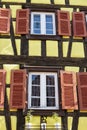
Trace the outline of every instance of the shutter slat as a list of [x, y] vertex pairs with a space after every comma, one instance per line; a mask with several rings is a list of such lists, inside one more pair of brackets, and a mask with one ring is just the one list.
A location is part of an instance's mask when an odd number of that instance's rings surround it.
[[10, 9], [6, 9], [0, 8], [0, 33], [9, 33], [10, 31], [10, 22], [11, 14], [11, 10]]
[[87, 110], [87, 72], [81, 72], [77, 73], [78, 89], [78, 93], [79, 99], [80, 110]]
[[10, 98], [11, 102], [10, 100], [10, 108], [14, 108], [18, 109], [16, 108], [20, 109], [25, 108], [26, 94], [26, 70], [12, 70], [11, 73], [11, 87], [10, 92], [11, 90]]
[[28, 34], [29, 32], [29, 9], [18, 9], [16, 13], [16, 34]]
[[86, 35], [86, 27], [85, 16], [84, 12], [73, 12], [73, 17], [72, 15], [73, 19], [73, 35], [79, 37], [80, 36], [81, 37], [85, 37]]
[[61, 92], [62, 100], [62, 108], [65, 109], [78, 109], [77, 99], [76, 86], [76, 74], [73, 72], [64, 71], [60, 71], [61, 86], [61, 90], [62, 94]]
[[71, 35], [71, 31], [70, 20], [69, 12], [67, 11], [58, 11], [60, 10], [57, 11], [58, 17], [58, 33], [59, 35], [63, 35], [70, 36]]
[[4, 70], [0, 70], [0, 108], [3, 108], [4, 106], [4, 101], [5, 89], [6, 77], [6, 71]]

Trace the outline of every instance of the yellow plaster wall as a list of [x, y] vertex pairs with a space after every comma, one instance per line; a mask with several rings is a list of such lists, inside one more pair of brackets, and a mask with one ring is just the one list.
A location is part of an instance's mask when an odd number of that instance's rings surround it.
[[[33, 40], [29, 40], [29, 55], [32, 56], [41, 56], [41, 41], [37, 40], [38, 41]], [[11, 55], [15, 54], [14, 53], [12, 48], [11, 41], [7, 39], [0, 39], [0, 54]], [[58, 42], [56, 41], [47, 41], [46, 44], [46, 50], [47, 48], [46, 55], [49, 56], [58, 56]], [[83, 43], [74, 43], [73, 42], [72, 47], [71, 57], [78, 57], [84, 58], [84, 52]], [[19, 65], [9, 65], [5, 64], [4, 63], [3, 68], [7, 71], [6, 82], [8, 85], [10, 82], [10, 73], [11, 69], [19, 69]], [[81, 117], [79, 120], [79, 126], [78, 130], [86, 130], [87, 128], [87, 118], [85, 117]], [[70, 4], [73, 5], [87, 5], [87, 0], [80, 0], [78, 1], [74, 0], [70, 0]], [[40, 117], [33, 116], [31, 119], [31, 121], [32, 125], [38, 125], [40, 128]], [[5, 118], [2, 116], [0, 116], [0, 130], [6, 130]], [[21, 8], [21, 6], [16, 6], [14, 5], [10, 6], [12, 10], [11, 13], [12, 13], [12, 17], [15, 18], [16, 16], [16, 10]], [[68, 42], [63, 42], [63, 56], [65, 57], [67, 56], [68, 46]], [[12, 130], [16, 130], [16, 124], [17, 120], [15, 116], [11, 116]], [[41, 0], [31, 0], [31, 3], [37, 3], [50, 4], [50, 0], [45, 0], [47, 1]], [[73, 71], [77, 72], [79, 71], [79, 67], [72, 67], [74, 66], [68, 67], [66, 65], [65, 70], [69, 71]], [[56, 124], [52, 117], [48, 117], [47, 120], [47, 128], [50, 124], [52, 125]], [[17, 39], [16, 42], [16, 44], [18, 55], [20, 55], [20, 40]], [[2, 2], [26, 2], [26, 0], [2, 0]], [[71, 130], [72, 124], [72, 119], [70, 116], [68, 119], [68, 130]], [[65, 4], [65, 0], [54, 0], [54, 3], [57, 4]], [[61, 10], [65, 10], [70, 11], [70, 19], [72, 19], [72, 9], [68, 8], [61, 8]], [[10, 90], [11, 89], [7, 88], [8, 99], [9, 101]], [[14, 23], [14, 31], [15, 29], [15, 21]], [[61, 123], [60, 117], [59, 119], [59, 123]]]
[[78, 1], [74, 0], [70, 0], [70, 4], [73, 5], [82, 5], [87, 6], [87, 0], [80, 0]]
[[68, 48], [69, 42], [63, 42], [63, 57], [67, 57]]
[[41, 56], [41, 41], [37, 40], [29, 40], [29, 55], [32, 56]]
[[77, 44], [77, 42], [73, 42], [72, 45], [71, 57], [84, 58], [84, 50], [83, 43], [78, 42]]
[[57, 56], [58, 58], [58, 42], [56, 41], [46, 41], [46, 50], [47, 56]]
[[5, 55], [14, 55], [13, 48], [12, 47], [11, 40], [9, 39], [0, 39], [0, 54]]

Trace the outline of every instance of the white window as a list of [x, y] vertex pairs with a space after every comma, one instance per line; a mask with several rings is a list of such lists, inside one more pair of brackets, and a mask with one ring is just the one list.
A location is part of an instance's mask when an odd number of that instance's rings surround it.
[[45, 13], [40, 12], [42, 13], [38, 12], [31, 12], [31, 34], [35, 34], [39, 35], [37, 34], [41, 35], [39, 34], [46, 35], [55, 35], [55, 14], [53, 13], [47, 13], [43, 12]]
[[28, 106], [29, 110], [31, 108], [35, 109], [33, 108], [37, 109], [35, 108], [40, 109], [57, 109], [59, 108], [58, 99], [58, 86], [57, 73], [48, 73], [42, 72], [36, 73], [30, 72], [29, 75], [29, 80], [28, 78], [29, 83], [28, 90]]

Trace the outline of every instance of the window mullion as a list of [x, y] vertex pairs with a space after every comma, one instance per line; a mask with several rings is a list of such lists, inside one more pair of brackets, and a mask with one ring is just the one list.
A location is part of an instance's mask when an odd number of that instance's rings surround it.
[[45, 75], [43, 74], [41, 74], [41, 107], [44, 108], [46, 103], [46, 89], [45, 91], [46, 88], [45, 83], [46, 85], [45, 80]]
[[46, 29], [45, 24], [45, 14], [42, 13], [41, 16], [41, 34], [45, 34], [45, 27]]

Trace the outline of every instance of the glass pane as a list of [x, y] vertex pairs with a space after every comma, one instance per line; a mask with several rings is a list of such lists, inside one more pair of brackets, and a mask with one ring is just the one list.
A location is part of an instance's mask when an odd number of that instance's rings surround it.
[[52, 19], [52, 15], [46, 15], [46, 22], [51, 22], [51, 24], [53, 20]]
[[40, 86], [32, 86], [32, 96], [40, 96]]
[[32, 98], [31, 101], [31, 106], [34, 107], [40, 106], [40, 98]]
[[40, 85], [40, 75], [32, 75], [32, 84], [39, 85]]
[[52, 23], [46, 23], [46, 29], [51, 29], [52, 31], [53, 27]]
[[46, 34], [53, 34], [53, 20], [52, 15], [46, 15]]
[[40, 15], [34, 15], [34, 21], [40, 21]]
[[47, 106], [55, 106], [55, 98], [47, 98]]
[[49, 35], [53, 34], [53, 31], [52, 30], [46, 30], [46, 34], [51, 34]]
[[34, 34], [41, 34], [41, 31], [36, 29], [36, 31], [34, 28]]
[[34, 21], [33, 25], [34, 29], [33, 29], [35, 34], [40, 34], [41, 32], [41, 25], [40, 20], [41, 22], [40, 17], [40, 15], [34, 15]]
[[55, 87], [47, 87], [47, 96], [55, 97]]
[[46, 78], [46, 85], [54, 85], [55, 84], [54, 77], [53, 75], [47, 75]]

